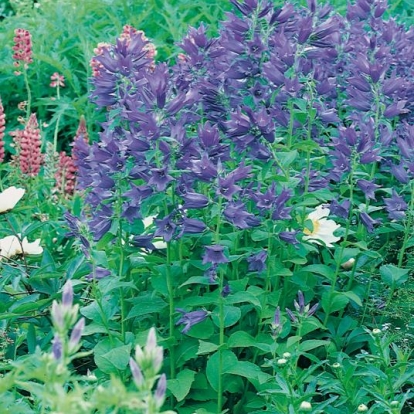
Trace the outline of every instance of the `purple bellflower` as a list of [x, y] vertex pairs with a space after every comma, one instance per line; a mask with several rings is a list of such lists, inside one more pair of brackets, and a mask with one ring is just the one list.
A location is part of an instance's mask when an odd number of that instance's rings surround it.
[[253, 254], [247, 258], [248, 264], [248, 270], [253, 272], [257, 271], [256, 272], [260, 273], [265, 271], [266, 269], [267, 251], [263, 250], [255, 254]]
[[186, 312], [186, 311], [182, 309], [178, 309], [176, 310], [184, 315], [176, 322], [176, 325], [184, 325], [183, 329], [180, 331], [184, 334], [188, 333], [191, 327], [203, 321], [207, 318], [208, 314], [208, 312], [204, 310], [199, 310], [190, 312]]
[[398, 195], [394, 189], [392, 191], [392, 197], [388, 198], [384, 198], [385, 205], [386, 205], [385, 209], [386, 209], [388, 213], [388, 217], [392, 220], [396, 220], [398, 221], [406, 219], [406, 212], [408, 208], [407, 204], [402, 197]]
[[214, 245], [210, 246], [205, 246], [205, 253], [203, 257], [203, 261], [202, 262], [203, 264], [210, 263], [214, 265], [216, 264], [225, 263], [229, 262], [229, 260], [224, 254], [224, 246], [218, 245]]
[[365, 226], [369, 233], [372, 233], [374, 230], [374, 225], [380, 224], [382, 220], [378, 219], [372, 219], [369, 215], [369, 214], [365, 212], [361, 212], [360, 214], [360, 218], [363, 225]]

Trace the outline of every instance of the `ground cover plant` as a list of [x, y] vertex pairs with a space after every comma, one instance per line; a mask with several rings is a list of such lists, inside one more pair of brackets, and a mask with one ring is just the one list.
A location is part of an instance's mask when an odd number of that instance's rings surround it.
[[[142, 27], [124, 24], [115, 36], [97, 45], [90, 60], [89, 100], [103, 121], [87, 131], [88, 119], [78, 117], [72, 130], [73, 146], [63, 146], [57, 117], [53, 134], [40, 131], [28, 73], [35, 60], [30, 31], [21, 27], [14, 33], [13, 62], [29, 98], [21, 113], [21, 125], [8, 125], [7, 105], [0, 106], [0, 135], [10, 131], [6, 147], [2, 143], [2, 191], [0, 195], [1, 247], [1, 412], [44, 413], [297, 413], [412, 413], [414, 366], [412, 355], [413, 336], [414, 114], [414, 28], [390, 16], [384, 0], [356, 0], [344, 10], [310, 0], [305, 3], [276, 3], [266, 0], [229, 1], [232, 9], [218, 25], [217, 35], [208, 34], [204, 23], [189, 28], [173, 57], [156, 55], [158, 45]], [[59, 70], [48, 81], [58, 104], [67, 84]]]

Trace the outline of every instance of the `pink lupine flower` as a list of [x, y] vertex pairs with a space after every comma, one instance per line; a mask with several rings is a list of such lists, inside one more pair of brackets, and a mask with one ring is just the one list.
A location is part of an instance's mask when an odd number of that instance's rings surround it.
[[77, 169], [75, 165], [74, 161], [72, 157], [67, 155], [65, 152], [61, 152], [59, 155], [58, 169], [55, 176], [56, 182], [56, 188], [58, 192], [65, 196], [69, 196], [73, 194], [76, 184], [76, 173]]
[[4, 135], [5, 127], [5, 117], [4, 108], [0, 98], [0, 163], [2, 163], [4, 159], [5, 155], [4, 144], [4, 140], [3, 140], [5, 133]]
[[55, 72], [51, 77], [52, 82], [50, 84], [51, 87], [65, 87], [65, 82], [64, 84], [65, 79], [64, 76], [59, 74], [60, 73]]
[[33, 113], [30, 117], [24, 129], [18, 138], [18, 148], [19, 146], [18, 156], [21, 172], [32, 177], [38, 176], [43, 159], [41, 152], [41, 139], [36, 114]]
[[[24, 68], [27, 68], [29, 64], [33, 62], [32, 57], [32, 46], [31, 35], [29, 31], [24, 29], [16, 29], [14, 33], [15, 33], [13, 50], [14, 51], [13, 58], [15, 60], [14, 65], [18, 69], [22, 64]], [[20, 74], [20, 72], [15, 72], [16, 76]]]

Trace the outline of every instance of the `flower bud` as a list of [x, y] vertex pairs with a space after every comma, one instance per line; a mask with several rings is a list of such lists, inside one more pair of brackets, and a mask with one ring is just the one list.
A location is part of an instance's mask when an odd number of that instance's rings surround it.
[[287, 359], [283, 358], [281, 358], [277, 360], [277, 365], [282, 366], [283, 366], [287, 363]]
[[283, 354], [283, 358], [288, 359], [291, 357], [291, 353], [287, 352], [286, 352], [284, 353]]
[[52, 354], [55, 360], [60, 361], [62, 357], [63, 351], [63, 345], [61, 340], [58, 334], [55, 334], [54, 338], [52, 342]]
[[337, 362], [333, 364], [332, 363], [332, 368], [336, 370], [341, 368], [341, 364]]
[[154, 399], [157, 407], [159, 408], [163, 405], [165, 398], [166, 391], [167, 385], [166, 375], [164, 374], [163, 373], [158, 381], [157, 387], [154, 395]]
[[69, 352], [74, 352], [76, 351], [85, 326], [85, 319], [81, 318], [77, 323], [72, 331], [70, 338], [69, 345]]
[[341, 267], [346, 270], [349, 270], [353, 268], [355, 261], [355, 259], [354, 258], [350, 258], [349, 260], [341, 264]]
[[138, 389], [140, 389], [143, 385], [145, 381], [141, 370], [140, 368], [133, 358], [130, 358], [129, 363], [130, 367], [133, 377], [135, 383]]
[[358, 407], [357, 411], [360, 412], [364, 412], [368, 411], [368, 407], [364, 404], [360, 404]]
[[299, 406], [300, 411], [308, 412], [312, 410], [312, 406], [310, 402], [304, 401], [303, 401], [300, 406], [300, 408]]
[[391, 400], [390, 406], [393, 407], [398, 407], [399, 405], [399, 401], [393, 400], [392, 402]]
[[372, 334], [375, 336], [377, 336], [381, 334], [382, 332], [380, 329], [376, 328], [372, 330]]

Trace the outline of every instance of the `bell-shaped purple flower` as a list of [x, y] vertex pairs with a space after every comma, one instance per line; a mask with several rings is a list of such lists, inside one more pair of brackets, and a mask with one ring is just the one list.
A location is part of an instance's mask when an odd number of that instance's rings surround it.
[[151, 173], [152, 173], [151, 177], [149, 180], [148, 184], [151, 185], [155, 185], [157, 189], [158, 192], [164, 191], [167, 187], [169, 182], [173, 181], [173, 177], [172, 177], [167, 173], [168, 169], [168, 167], [164, 167], [162, 168], [155, 168], [151, 169]]
[[386, 205], [386, 209], [388, 213], [388, 217], [392, 220], [398, 220], [396, 221], [404, 220], [406, 216], [406, 211], [408, 207], [407, 203], [404, 201], [403, 197], [399, 196], [393, 188], [392, 193], [392, 197], [388, 198], [383, 198]]
[[209, 199], [204, 195], [192, 192], [186, 192], [182, 197], [184, 201], [184, 205], [183, 206], [184, 209], [198, 209], [203, 208], [207, 206], [209, 202]]
[[251, 228], [260, 224], [260, 220], [251, 213], [247, 212], [246, 208], [243, 202], [238, 201], [236, 202], [231, 202], [227, 204], [224, 210], [223, 214], [230, 223], [237, 227], [241, 229]]
[[162, 219], [156, 219], [155, 222], [156, 226], [156, 230], [154, 234], [155, 237], [163, 237], [163, 239], [167, 242], [171, 241], [174, 235], [177, 225], [173, 222], [172, 218], [172, 214], [169, 215]]
[[346, 219], [349, 217], [350, 205], [350, 200], [345, 200], [341, 203], [338, 202], [337, 199], [333, 199], [329, 205], [330, 213], [341, 218]]
[[357, 182], [357, 187], [359, 187], [363, 192], [368, 199], [376, 200], [375, 199], [375, 190], [379, 188], [380, 188], [380, 186], [373, 183], [373, 182], [363, 179], [359, 179]]
[[263, 250], [259, 252], [248, 257], [247, 260], [249, 264], [248, 266], [248, 270], [253, 272], [255, 271], [260, 273], [266, 270], [267, 251]]
[[380, 219], [372, 219], [369, 215], [369, 214], [365, 212], [361, 212], [360, 214], [360, 218], [363, 225], [365, 226], [369, 233], [372, 233], [374, 230], [374, 225], [382, 223]]
[[229, 262], [229, 260], [224, 254], [224, 246], [218, 245], [213, 245], [209, 246], [205, 246], [205, 254], [204, 254], [202, 263], [204, 264], [208, 263], [215, 264], [225, 263]]
[[279, 238], [283, 241], [287, 243], [291, 244], [295, 246], [299, 244], [299, 242], [296, 237], [298, 233], [298, 231], [283, 231], [279, 233]]
[[207, 318], [208, 314], [208, 312], [204, 310], [199, 310], [190, 312], [186, 312], [186, 311], [182, 309], [178, 309], [176, 310], [184, 315], [176, 322], [176, 325], [184, 325], [183, 329], [180, 331], [184, 334], [188, 333], [191, 327], [203, 321]]

